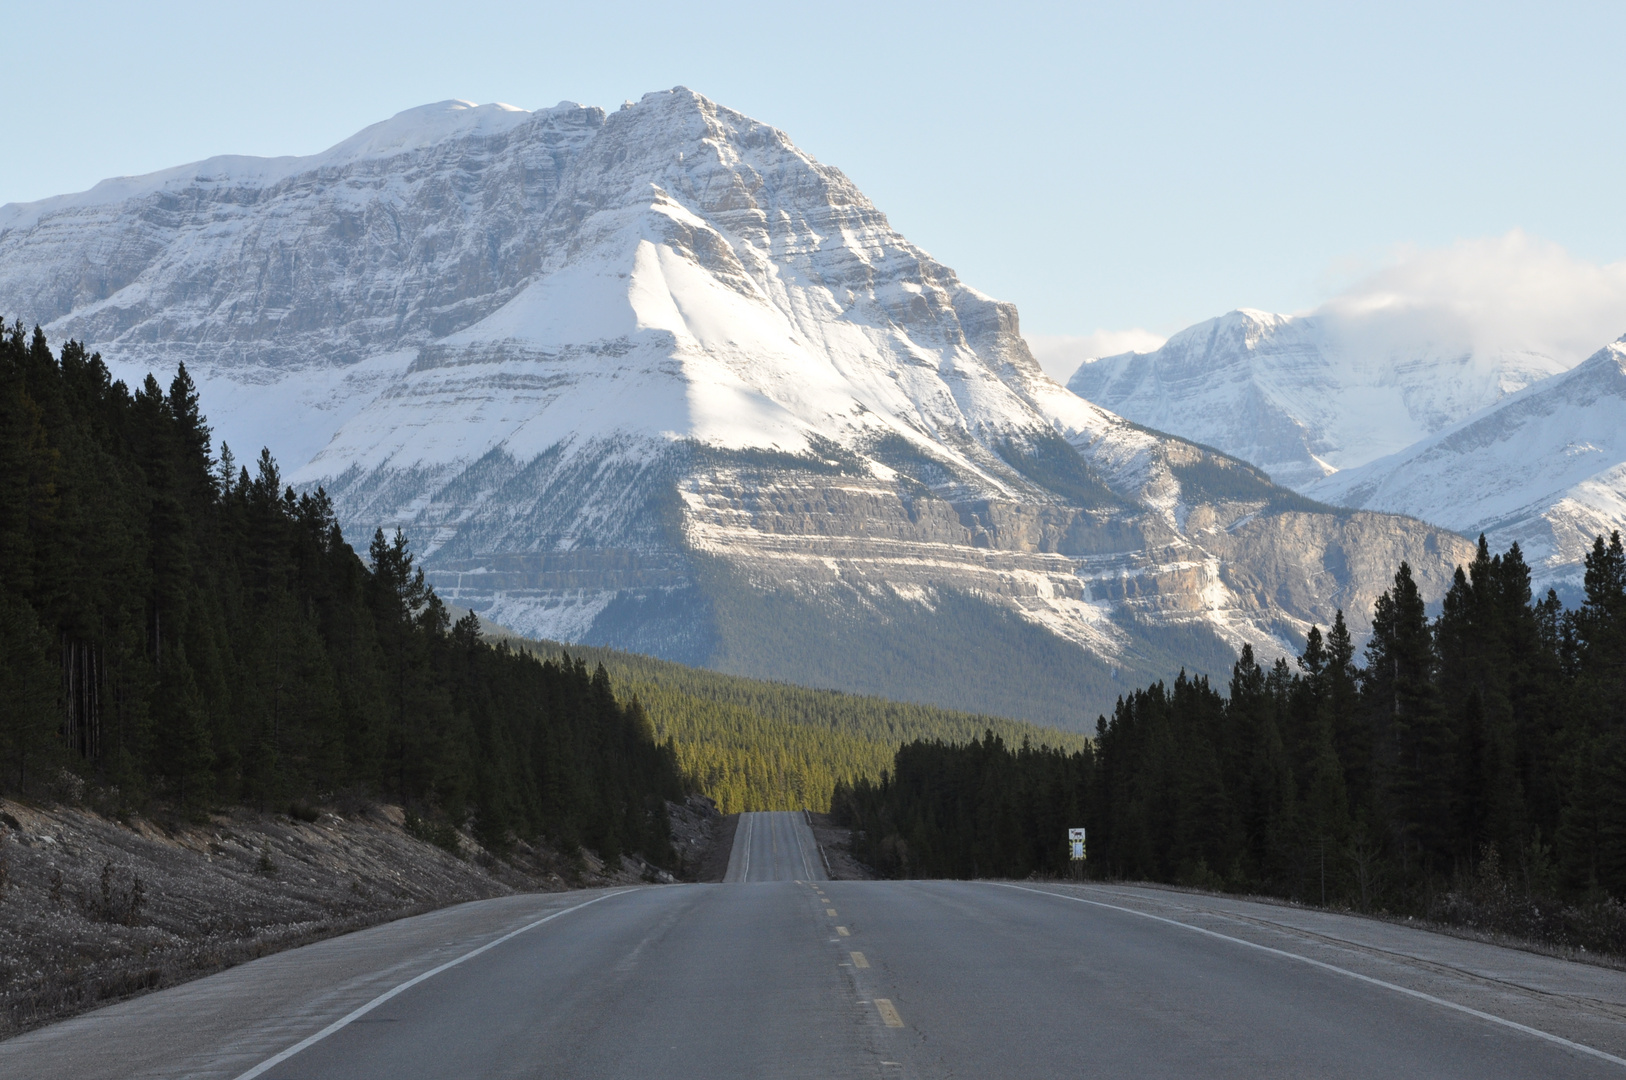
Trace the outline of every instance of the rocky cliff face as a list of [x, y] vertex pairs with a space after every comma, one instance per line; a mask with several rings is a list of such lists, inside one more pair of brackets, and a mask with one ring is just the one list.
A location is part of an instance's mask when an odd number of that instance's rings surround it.
[[1086, 725], [1124, 687], [1186, 667], [1219, 672], [1243, 642], [1277, 655], [1342, 605], [1357, 626], [1402, 557], [1434, 593], [1468, 551], [1463, 539], [1408, 519], [1310, 505], [1233, 458], [1144, 429], [1067, 392], [1041, 374], [1021, 337], [1015, 308], [982, 295], [898, 234], [845, 176], [800, 152], [782, 133], [678, 87], [612, 113], [568, 104], [535, 113], [455, 102], [408, 111], [310, 159], [219, 159], [0, 212], [0, 308], [88, 342], [128, 375], [188, 363], [219, 434], [242, 452], [269, 444], [298, 484], [328, 489], [352, 538], [385, 526], [406, 528], [443, 595], [526, 633], [627, 647], [724, 669]]
[[1568, 366], [1556, 359], [1528, 351], [1444, 345], [1417, 335], [1415, 328], [1383, 326], [1384, 313], [1288, 316], [1241, 309], [1183, 330], [1154, 352], [1125, 354], [1085, 362], [1067, 383], [1074, 392], [1129, 419], [1215, 447], [1261, 467], [1278, 483], [1301, 490], [1339, 469], [1355, 467], [1396, 451]]

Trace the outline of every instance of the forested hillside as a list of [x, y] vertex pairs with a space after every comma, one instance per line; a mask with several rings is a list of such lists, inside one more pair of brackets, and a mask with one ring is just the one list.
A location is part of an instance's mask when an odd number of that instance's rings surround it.
[[1429, 619], [1408, 565], [1402, 564], [1374, 611], [1374, 632], [1360, 664], [1341, 614], [1327, 635], [1313, 630], [1298, 661], [1263, 668], [1245, 651], [1223, 692], [1202, 678], [1155, 684], [1120, 700], [1112, 717], [1099, 719], [1095, 745], [1071, 752], [1013, 747], [995, 735], [958, 745], [919, 741], [900, 749], [886, 779], [841, 787], [835, 810], [857, 828], [860, 856], [895, 875], [1002, 876], [1068, 872], [1064, 829], [1086, 826], [1091, 876], [1163, 881], [1397, 910], [1431, 910], [1447, 892], [1540, 914], [1542, 899], [1626, 899], [1626, 557], [1618, 534], [1596, 541], [1586, 561], [1585, 605], [1566, 611], [1554, 595], [1533, 599], [1528, 568], [1517, 546], [1493, 557], [1483, 540], [1473, 564], [1459, 569], [1438, 619]]
[[18, 323], [0, 341], [0, 788], [28, 792], [69, 770], [93, 781], [120, 807], [160, 801], [192, 813], [235, 802], [277, 809], [351, 789], [386, 798], [471, 827], [495, 850], [513, 835], [586, 845], [610, 859], [633, 850], [661, 864], [672, 860], [663, 803], [686, 788], [670, 747], [659, 744], [639, 707], [618, 702], [606, 673], [575, 662], [545, 661], [481, 641], [473, 617], [455, 623], [414, 566], [405, 537], [374, 535], [364, 564], [341, 535], [324, 492], [295, 495], [268, 454], [240, 469], [225, 448], [212, 459], [210, 434], [184, 366], [165, 391], [151, 376], [133, 392], [112, 380], [100, 359], [70, 340], [55, 357], [38, 329], [30, 337]]
[[879, 780], [900, 744], [920, 738], [964, 742], [990, 730], [1003, 738], [1076, 751], [1088, 744], [1083, 736], [1013, 720], [723, 674], [617, 650], [510, 639], [514, 647], [552, 658], [569, 655], [606, 668], [618, 694], [635, 697], [650, 719], [659, 741], [672, 740], [682, 770], [727, 813], [749, 810], [826, 809], [837, 781]]

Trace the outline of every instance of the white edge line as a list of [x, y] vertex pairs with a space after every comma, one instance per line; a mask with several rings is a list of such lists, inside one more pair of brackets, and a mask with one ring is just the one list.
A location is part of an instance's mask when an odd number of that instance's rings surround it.
[[1002, 882], [985, 882], [993, 885], [1072, 901], [1138, 916], [1293, 960], [1428, 1002], [1537, 1037], [1555, 1044], [1626, 1067], [1626, 1059], [1564, 1038], [1556, 1035], [1420, 991], [1362, 974], [1315, 959], [1146, 912], [1066, 894], [1055, 893]]
[[737, 834], [743, 832], [743, 837], [738, 841], [742, 846], [742, 857], [739, 875], [734, 880], [743, 881], [748, 871], [749, 859], [750, 832], [751, 824], [750, 819], [744, 816], [743, 810], [741, 820], [737, 828]]
[[357, 1019], [410, 988], [448, 969], [458, 965], [542, 924], [590, 905], [635, 890], [621, 890], [602, 895], [586, 902], [558, 911], [532, 922], [450, 961], [442, 964], [392, 988], [308, 1037], [239, 1075], [235, 1080], [251, 1080], [345, 1027]]
[[[814, 840], [827, 874], [827, 879], [833, 880], [833, 871], [830, 865], [827, 854], [821, 843], [817, 839], [815, 834]], [[809, 809], [804, 807], [804, 814], [806, 814], [810, 833], [812, 832], [812, 827], [811, 814]]]
[[[804, 840], [800, 831], [796, 832], [798, 852], [809, 881], [816, 880], [816, 875], [810, 861]], [[807, 836], [812, 837], [810, 813], [804, 806], [803, 812], [806, 816]]]

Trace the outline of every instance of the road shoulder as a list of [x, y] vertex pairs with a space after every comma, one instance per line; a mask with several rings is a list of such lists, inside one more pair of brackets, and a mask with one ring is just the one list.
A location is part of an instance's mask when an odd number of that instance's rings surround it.
[[1227, 897], [1136, 886], [1020, 882], [1008, 885], [1163, 919], [1284, 952], [1500, 1017], [1617, 1056], [1626, 1057], [1626, 972], [1572, 961], [1359, 916]]
[[0, 1075], [46, 1080], [120, 1080], [139, 1077], [231, 1078], [317, 1031], [389, 989], [545, 916], [621, 890], [603, 888], [541, 894], [522, 894], [453, 906], [268, 956], [167, 990], [135, 998], [0, 1042]]

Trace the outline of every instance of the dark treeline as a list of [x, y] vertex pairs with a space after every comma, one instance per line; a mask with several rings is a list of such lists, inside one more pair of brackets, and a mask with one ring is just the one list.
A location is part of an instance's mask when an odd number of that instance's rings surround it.
[[95, 783], [125, 807], [158, 801], [194, 814], [227, 803], [281, 809], [344, 791], [382, 797], [474, 829], [481, 841], [499, 850], [512, 835], [586, 846], [613, 860], [623, 850], [670, 862], [664, 799], [681, 797], [684, 788], [671, 746], [658, 745], [638, 703], [617, 704], [606, 673], [566, 659], [545, 663], [481, 641], [472, 615], [454, 624], [414, 563], [404, 536], [374, 535], [365, 565], [343, 539], [325, 492], [295, 495], [265, 451], [249, 473], [223, 448], [217, 462], [193, 385], [182, 367], [166, 391], [150, 376], [133, 394], [72, 340], [55, 357], [38, 330], [27, 336], [19, 323], [0, 340], [0, 788], [37, 790], [69, 771]]
[[1618, 533], [1586, 557], [1585, 604], [1565, 611], [1555, 595], [1532, 599], [1529, 570], [1517, 546], [1494, 557], [1482, 540], [1474, 563], [1459, 570], [1438, 618], [1430, 619], [1406, 564], [1375, 606], [1372, 635], [1360, 664], [1341, 612], [1327, 635], [1313, 628], [1295, 665], [1283, 660], [1263, 669], [1246, 647], [1222, 693], [1203, 678], [1162, 682], [1123, 698], [1083, 752], [1009, 747], [993, 736], [964, 745], [917, 742], [902, 747], [883, 782], [840, 787], [834, 806], [854, 827], [859, 856], [891, 875], [1018, 876], [1068, 873], [1065, 828], [1087, 827], [1089, 875], [1251, 891], [1372, 908], [1423, 910], [1464, 881], [1491, 879], [1523, 896], [1589, 900], [1626, 898], [1626, 559]]

